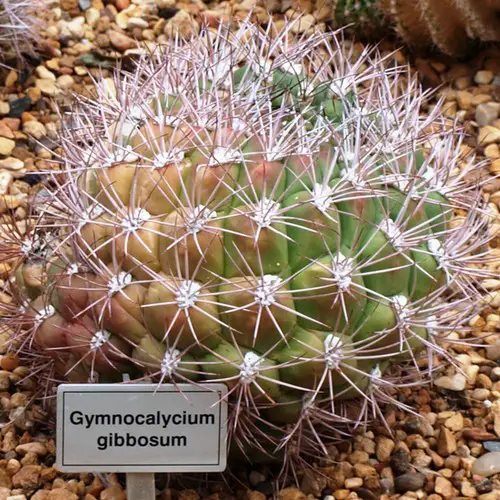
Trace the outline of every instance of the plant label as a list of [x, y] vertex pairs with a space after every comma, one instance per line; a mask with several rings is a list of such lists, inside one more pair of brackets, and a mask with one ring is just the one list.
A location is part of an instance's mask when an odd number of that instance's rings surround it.
[[64, 472], [94, 471], [99, 472], [218, 472], [225, 470], [227, 457], [227, 387], [223, 384], [205, 384], [198, 386], [187, 384], [63, 384], [58, 387], [57, 400], [57, 467]]

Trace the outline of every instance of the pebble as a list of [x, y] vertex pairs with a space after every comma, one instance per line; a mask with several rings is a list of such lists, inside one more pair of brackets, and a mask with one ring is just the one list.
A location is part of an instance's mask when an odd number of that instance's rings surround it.
[[85, 15], [86, 21], [90, 28], [94, 28], [99, 20], [100, 18], [100, 14], [99, 10], [93, 7], [90, 8], [85, 11]]
[[7, 76], [4, 83], [5, 87], [11, 87], [15, 85], [18, 80], [18, 74], [16, 71], [12, 70], [7, 74]]
[[463, 415], [459, 412], [457, 412], [451, 417], [446, 420], [444, 424], [446, 427], [452, 431], [458, 431], [462, 429], [464, 425], [464, 420]]
[[490, 395], [490, 391], [487, 389], [481, 388], [477, 388], [472, 391], [471, 398], [480, 401], [484, 401], [488, 399]]
[[420, 489], [423, 487], [425, 480], [425, 476], [420, 473], [415, 473], [409, 472], [395, 478], [395, 487], [397, 492], [402, 493], [409, 491], [415, 491]]
[[11, 173], [5, 170], [0, 170], [0, 195], [4, 195], [8, 193], [10, 187], [13, 181], [13, 177]]
[[23, 124], [23, 132], [34, 137], [36, 139], [40, 139], [45, 136], [47, 132], [45, 126], [39, 122], [34, 120], [30, 120]]
[[164, 9], [173, 8], [176, 6], [176, 0], [155, 0], [155, 2], [156, 6], [160, 9]]
[[70, 34], [71, 37], [78, 40], [83, 38], [85, 34], [84, 26], [85, 20], [84, 16], [79, 16], [74, 18], [71, 22], [65, 23], [65, 25]]
[[468, 481], [463, 481], [461, 485], [461, 494], [469, 498], [473, 498], [477, 497], [478, 494], [476, 488]]
[[464, 76], [457, 78], [454, 82], [455, 87], [459, 90], [464, 90], [470, 87], [472, 82], [471, 78], [467, 76]]
[[500, 473], [500, 452], [488, 452], [475, 460], [472, 466], [472, 473], [477, 474], [484, 477], [488, 477], [498, 473]]
[[412, 469], [411, 465], [409, 453], [401, 447], [395, 450], [392, 454], [390, 461], [390, 465], [392, 469], [396, 475], [400, 475], [405, 473]]
[[419, 434], [425, 437], [432, 436], [434, 435], [434, 430], [431, 424], [427, 418], [411, 418], [405, 423], [404, 430], [409, 434]]
[[[129, 18], [126, 12], [122, 11], [117, 14], [115, 18], [116, 23], [121, 29], [126, 30], [129, 24]], [[102, 38], [99, 38], [100, 41], [97, 43], [101, 46], [105, 45], [106, 41]]]
[[479, 84], [486, 85], [492, 82], [494, 77], [494, 75], [492, 71], [486, 70], [483, 70], [479, 71], [475, 74], [474, 79], [475, 83]]
[[8, 115], [10, 112], [10, 104], [7, 102], [0, 101], [0, 115]]
[[470, 92], [466, 91], [458, 91], [456, 94], [456, 100], [459, 107], [464, 110], [468, 110], [472, 105], [472, 102], [473, 96]]
[[24, 163], [23, 161], [13, 157], [11, 157], [4, 159], [0, 160], [0, 169], [5, 169], [11, 171], [18, 171], [24, 168]]
[[432, 457], [429, 456], [424, 453], [423, 453], [419, 455], [418, 455], [413, 458], [412, 463], [415, 467], [421, 468], [425, 468], [429, 466], [430, 465], [432, 461]]
[[131, 29], [135, 27], [143, 29], [148, 28], [148, 23], [145, 19], [134, 17], [132, 17], [128, 19], [127, 28]]
[[500, 104], [491, 102], [485, 104], [481, 104], [476, 108], [475, 117], [477, 124], [481, 127], [487, 126], [492, 124], [499, 116]]
[[491, 162], [490, 171], [493, 175], [500, 174], [500, 158], [497, 159]]
[[6, 467], [6, 471], [11, 475], [15, 474], [21, 469], [21, 465], [19, 461], [15, 459], [10, 459], [7, 463]]
[[249, 481], [250, 485], [254, 487], [260, 483], [264, 482], [266, 480], [267, 476], [264, 474], [258, 471], [254, 470], [252, 470], [249, 475]]
[[486, 145], [500, 142], [500, 129], [490, 125], [479, 128], [478, 141], [479, 144]]
[[[47, 497], [47, 500], [77, 500], [79, 499], [78, 495], [64, 488], [56, 488], [51, 490]], [[111, 497], [110, 500], [112, 500]]]
[[22, 444], [16, 447], [15, 452], [21, 455], [25, 455], [27, 453], [34, 453], [38, 455], [43, 456], [47, 454], [48, 452], [47, 448], [41, 443], [37, 442], [29, 442], [31, 443]]
[[60, 92], [55, 83], [55, 81], [44, 79], [36, 79], [36, 87], [40, 89], [43, 95], [50, 96], [48, 97], [53, 97], [59, 93]]
[[[496, 290], [500, 289], [500, 280], [498, 279], [486, 279], [482, 281], [482, 284], [486, 290]], [[497, 145], [490, 145], [492, 146], [488, 146], [488, 147], [495, 146]]]
[[38, 465], [26, 465], [12, 477], [12, 482], [14, 487], [27, 488], [33, 488], [37, 486], [39, 481], [41, 467]]
[[495, 402], [491, 407], [491, 411], [493, 415], [493, 428], [496, 435], [500, 437], [500, 399], [499, 399], [495, 401]]
[[[435, 385], [441, 388], [454, 391], [463, 391], [466, 386], [466, 379], [464, 375], [458, 373], [452, 376], [444, 376], [437, 378], [434, 382]], [[499, 140], [500, 138], [500, 130], [498, 130], [499, 134]]]
[[21, 97], [23, 98], [16, 99], [10, 102], [10, 111], [7, 113], [10, 118], [19, 118], [22, 114], [24, 112], [30, 109], [32, 104], [31, 98], [27, 97]]
[[40, 65], [35, 70], [38, 77], [42, 79], [47, 79], [52, 81], [56, 81], [56, 76], [44, 66]]
[[477, 94], [473, 96], [472, 105], [474, 106], [478, 106], [482, 104], [488, 103], [492, 101], [492, 96], [488, 94]]
[[164, 29], [164, 33], [167, 37], [172, 38], [178, 35], [183, 38], [187, 39], [198, 31], [198, 25], [191, 17], [189, 13], [184, 10], [179, 10], [174, 16], [169, 19], [165, 25]]
[[308, 498], [307, 497], [302, 491], [297, 488], [293, 487], [289, 487], [282, 490], [278, 493], [278, 500], [305, 500]]
[[125, 35], [113, 30], [108, 30], [107, 34], [112, 45], [118, 50], [123, 52], [129, 49], [135, 48], [137, 46], [136, 41]]
[[435, 483], [434, 491], [438, 494], [442, 495], [445, 498], [450, 498], [455, 495], [456, 491], [451, 482], [447, 479], [443, 477], [437, 477]]
[[16, 145], [15, 141], [12, 140], [4, 137], [0, 137], [0, 154], [6, 156], [7, 156], [11, 154]]
[[446, 457], [450, 455], [455, 452], [457, 448], [457, 444], [456, 439], [454, 435], [450, 430], [445, 427], [442, 427], [439, 434], [437, 445], [437, 450], [440, 455]]
[[363, 484], [363, 480], [362, 478], [352, 477], [354, 478], [349, 478], [345, 480], [344, 485], [346, 489], [355, 489], [361, 487]]
[[10, 139], [14, 139], [15, 137], [14, 133], [10, 127], [4, 122], [0, 120], [0, 136], [3, 137]]
[[[486, 146], [484, 150], [484, 153], [487, 158], [492, 158], [494, 159], [500, 157], [500, 149], [497, 144], [491, 144], [487, 146]], [[494, 280], [492, 281], [496, 281], [498, 280]]]
[[500, 340], [497, 340], [495, 344], [492, 345], [487, 348], [487, 357], [489, 360], [496, 361], [500, 360]]
[[483, 446], [487, 451], [494, 452], [500, 452], [500, 441], [485, 441], [484, 443], [483, 441]]
[[75, 83], [75, 82], [74, 78], [70, 75], [62, 75], [57, 78], [56, 82], [58, 87], [62, 89], [70, 89]]
[[296, 34], [306, 32], [312, 28], [316, 22], [316, 18], [312, 14], [308, 14], [301, 17], [297, 21], [292, 24], [291, 31]]
[[383, 436], [377, 440], [376, 449], [376, 455], [377, 459], [381, 462], [386, 462], [390, 459], [393, 449], [394, 451], [395, 444], [393, 440]]

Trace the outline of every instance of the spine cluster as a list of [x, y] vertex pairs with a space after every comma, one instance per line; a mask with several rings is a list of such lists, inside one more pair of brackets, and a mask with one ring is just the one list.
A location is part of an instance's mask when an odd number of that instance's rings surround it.
[[[39, 349], [39, 363], [49, 366], [51, 380], [120, 381], [123, 373], [160, 382], [223, 382], [229, 386], [231, 437], [239, 448], [274, 454], [278, 448], [297, 458], [324, 451], [335, 435], [331, 430], [381, 416], [380, 406], [392, 400], [396, 388], [421, 384], [434, 369], [435, 355], [446, 355], [443, 345], [451, 332], [462, 332], [479, 305], [477, 278], [484, 275], [487, 216], [476, 184], [469, 183], [477, 163], [462, 154], [460, 131], [439, 117], [439, 106], [427, 116], [421, 113], [426, 96], [404, 68], [389, 68], [374, 50], [357, 54], [333, 34], [295, 38], [290, 24], [280, 31], [271, 23], [266, 30], [244, 22], [235, 33], [226, 26], [204, 30], [187, 44], [174, 44], [139, 64], [136, 71], [97, 82], [96, 97], [78, 101], [61, 135], [66, 154], [59, 169], [50, 174], [43, 204], [35, 204], [31, 225], [10, 245], [20, 262], [13, 291], [20, 305], [9, 317], [25, 350]], [[39, 285], [28, 279], [32, 268], [39, 268]]]

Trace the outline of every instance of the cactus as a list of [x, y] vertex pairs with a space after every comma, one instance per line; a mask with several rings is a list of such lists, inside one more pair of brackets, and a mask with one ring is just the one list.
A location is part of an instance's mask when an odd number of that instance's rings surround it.
[[[245, 453], [253, 450], [271, 457], [280, 449], [292, 461], [323, 450], [338, 436], [331, 430], [381, 416], [380, 406], [394, 400], [394, 389], [422, 384], [434, 369], [435, 355], [448, 356], [443, 346], [450, 331], [462, 333], [480, 301], [475, 278], [483, 276], [484, 246], [488, 239], [487, 220], [477, 185], [468, 183], [477, 164], [462, 153], [462, 133], [439, 118], [439, 105], [426, 118], [419, 115], [427, 96], [404, 68], [386, 68], [386, 61], [369, 48], [360, 54], [333, 34], [294, 37], [291, 22], [280, 31], [271, 22], [266, 30], [244, 21], [234, 33], [224, 24], [216, 31], [206, 29], [183, 45], [174, 42], [152, 58], [139, 61], [137, 71], [98, 81], [94, 97], [80, 97], [61, 133], [65, 154], [60, 168], [51, 173], [51, 186], [23, 238], [13, 294], [22, 306], [8, 319], [26, 348], [37, 346], [52, 366], [51, 380], [119, 382], [123, 373], [160, 382], [222, 382], [228, 384], [232, 442]], [[39, 285], [26, 278], [27, 266], [38, 266]]]
[[39, 42], [39, 32], [42, 26], [41, 19], [41, 14], [45, 9], [41, 0], [0, 0], [0, 58], [3, 63], [15, 57], [18, 64], [22, 59], [23, 55], [33, 52], [35, 43]]
[[418, 49], [434, 48], [446, 54], [459, 57], [467, 54], [472, 40], [479, 40], [484, 42], [500, 40], [500, 23], [499, 19], [500, 5], [498, 1], [454, 0], [445, 0], [439, 1], [424, 0], [333, 0], [332, 11], [332, 19], [335, 25], [342, 26], [351, 23], [359, 35], [379, 35], [392, 29], [411, 47]]

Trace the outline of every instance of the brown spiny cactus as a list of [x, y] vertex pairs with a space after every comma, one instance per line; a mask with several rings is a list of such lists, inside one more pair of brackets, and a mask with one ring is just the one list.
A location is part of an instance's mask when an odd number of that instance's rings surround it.
[[476, 40], [487, 42], [500, 40], [500, 0], [352, 0], [333, 0], [332, 11], [333, 22], [338, 25], [352, 24], [359, 33], [364, 35], [373, 33], [374, 28], [387, 30], [394, 29], [397, 33], [409, 46], [419, 49], [433, 47], [448, 55], [459, 56], [466, 54], [471, 41]]

